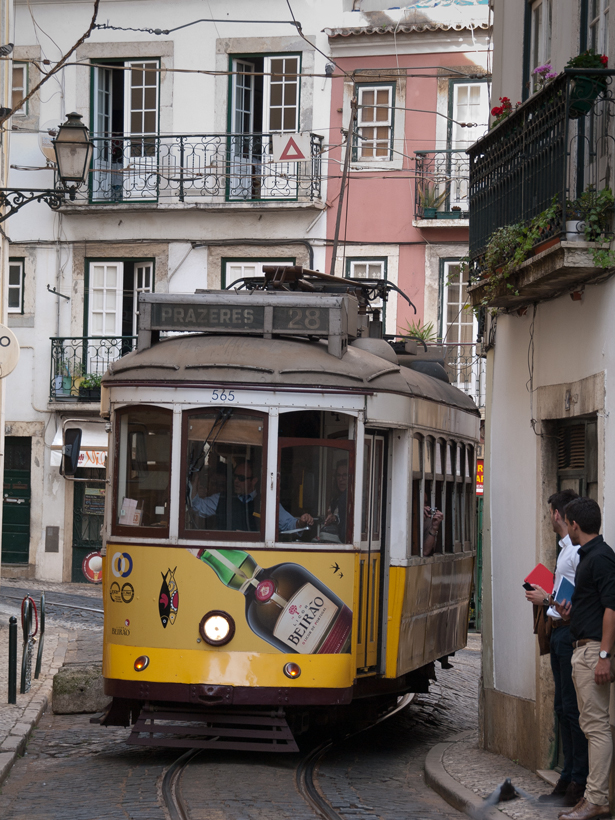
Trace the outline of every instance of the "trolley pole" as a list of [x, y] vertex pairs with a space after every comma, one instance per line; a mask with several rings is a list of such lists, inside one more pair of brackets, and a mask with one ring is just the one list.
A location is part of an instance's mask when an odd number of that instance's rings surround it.
[[16, 693], [17, 695], [17, 619], [12, 615], [9, 620], [9, 647], [8, 670], [8, 704], [16, 704], [17, 700]]

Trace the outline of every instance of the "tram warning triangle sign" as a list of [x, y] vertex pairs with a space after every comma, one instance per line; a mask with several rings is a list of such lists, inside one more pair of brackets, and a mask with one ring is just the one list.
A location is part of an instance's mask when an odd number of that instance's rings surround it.
[[310, 154], [310, 139], [308, 134], [295, 133], [293, 134], [273, 134], [273, 162], [296, 162], [309, 160]]

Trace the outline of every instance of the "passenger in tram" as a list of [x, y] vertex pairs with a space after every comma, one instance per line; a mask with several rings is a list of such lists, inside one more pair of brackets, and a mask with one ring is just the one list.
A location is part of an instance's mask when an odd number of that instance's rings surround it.
[[336, 486], [336, 494], [331, 501], [324, 524], [328, 527], [335, 528], [338, 536], [341, 543], [346, 543], [347, 506], [348, 486], [348, 460], [338, 462], [336, 466], [335, 476]]
[[424, 495], [424, 502], [423, 537], [423, 556], [429, 556], [433, 554], [436, 548], [440, 525], [443, 519], [443, 513], [435, 508], [431, 508], [429, 502], [427, 495]]
[[[230, 512], [227, 508], [227, 496], [224, 490], [205, 497], [194, 495], [191, 500], [191, 506], [198, 515], [206, 518], [215, 517], [214, 523], [209, 528], [224, 531], [258, 531], [260, 527], [260, 497], [258, 491], [258, 475], [254, 477], [251, 462], [242, 458], [236, 462], [233, 474], [233, 490]], [[313, 525], [314, 520], [308, 512], [297, 518], [292, 515], [279, 504], [279, 528], [282, 533]]]

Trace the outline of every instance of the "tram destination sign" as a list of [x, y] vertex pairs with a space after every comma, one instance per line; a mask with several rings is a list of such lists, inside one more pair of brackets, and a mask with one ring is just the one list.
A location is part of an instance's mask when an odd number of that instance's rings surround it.
[[222, 304], [201, 306], [190, 303], [175, 303], [173, 304], [152, 304], [152, 310], [151, 323], [152, 329], [176, 331], [229, 332], [247, 330], [264, 330], [264, 306], [230, 306]]
[[232, 333], [270, 337], [278, 335], [291, 335], [315, 337], [329, 340], [329, 352], [337, 356], [342, 356], [349, 338], [356, 338], [358, 303], [355, 297], [347, 294], [342, 295], [293, 293], [240, 293], [225, 291], [206, 291], [194, 294], [140, 294], [139, 299], [139, 350], [155, 342], [151, 332], [193, 332], [223, 334]]

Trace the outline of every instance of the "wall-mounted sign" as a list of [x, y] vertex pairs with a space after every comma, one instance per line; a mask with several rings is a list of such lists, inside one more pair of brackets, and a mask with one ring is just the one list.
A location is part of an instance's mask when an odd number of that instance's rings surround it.
[[272, 153], [274, 162], [289, 162], [306, 161], [310, 159], [310, 135], [301, 133], [287, 134], [272, 134]]
[[20, 353], [19, 343], [16, 336], [11, 329], [3, 325], [0, 325], [0, 379], [4, 378], [10, 374], [15, 368], [18, 362]]
[[484, 459], [477, 459], [476, 476], [476, 495], [483, 495], [484, 491]]

